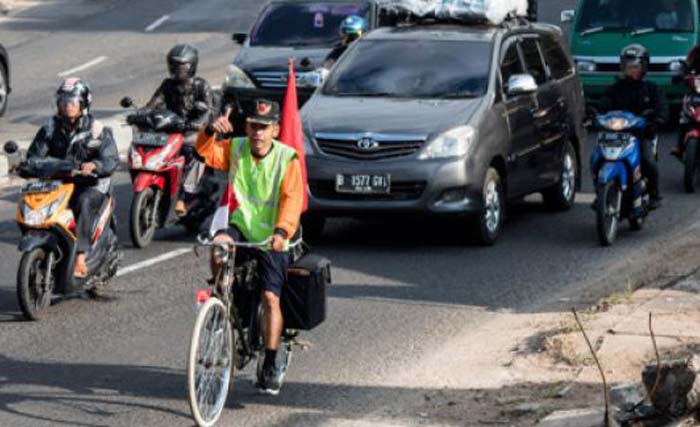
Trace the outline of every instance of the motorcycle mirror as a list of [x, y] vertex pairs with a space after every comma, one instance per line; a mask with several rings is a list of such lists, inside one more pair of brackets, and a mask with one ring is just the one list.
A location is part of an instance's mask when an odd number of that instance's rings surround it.
[[19, 149], [18, 144], [14, 141], [9, 140], [5, 143], [3, 147], [4, 152], [9, 155], [15, 154], [18, 150]]
[[198, 101], [194, 103], [194, 108], [199, 111], [203, 111], [205, 112], [209, 110], [209, 106], [206, 103], [201, 101]]
[[134, 106], [134, 102], [132, 98], [128, 97], [123, 97], [120, 102], [120, 106], [123, 108], [130, 108]]

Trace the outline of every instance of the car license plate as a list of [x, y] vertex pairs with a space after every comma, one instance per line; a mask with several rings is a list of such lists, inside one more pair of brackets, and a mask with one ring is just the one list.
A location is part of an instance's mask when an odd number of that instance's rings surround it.
[[373, 194], [390, 194], [390, 175], [386, 174], [338, 174], [336, 177], [336, 191], [340, 193]]

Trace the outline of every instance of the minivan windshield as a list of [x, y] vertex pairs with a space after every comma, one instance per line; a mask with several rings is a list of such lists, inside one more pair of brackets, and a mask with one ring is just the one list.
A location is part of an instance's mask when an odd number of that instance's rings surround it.
[[466, 98], [482, 96], [486, 92], [488, 85], [492, 46], [491, 42], [479, 41], [420, 40], [362, 40], [350, 49], [333, 70], [324, 88], [324, 94], [338, 96], [366, 96], [412, 98]]
[[629, 32], [633, 34], [639, 34], [655, 32], [694, 32], [693, 13], [691, 0], [635, 0], [632, 6], [629, 0], [583, 0], [583, 4], [580, 10], [580, 15], [577, 20], [576, 32], [583, 35], [605, 31], [614, 31]]
[[273, 3], [265, 9], [252, 30], [250, 46], [274, 46], [283, 47], [310, 46], [329, 47], [340, 40], [339, 29], [342, 20], [349, 15], [358, 15], [368, 19], [369, 5], [364, 1], [350, 2], [321, 2]]

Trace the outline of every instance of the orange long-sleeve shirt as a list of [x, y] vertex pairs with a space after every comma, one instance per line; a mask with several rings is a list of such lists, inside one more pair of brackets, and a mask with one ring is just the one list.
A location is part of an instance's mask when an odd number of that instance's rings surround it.
[[[294, 158], [288, 167], [282, 182], [280, 193], [280, 205], [276, 227], [285, 230], [289, 238], [295, 234], [298, 228], [304, 200], [304, 187], [300, 162], [298, 158]], [[209, 136], [206, 132], [200, 131], [195, 147], [198, 154], [204, 159], [207, 166], [222, 171], [228, 171], [230, 167], [230, 148], [231, 140], [217, 140], [216, 135]]]

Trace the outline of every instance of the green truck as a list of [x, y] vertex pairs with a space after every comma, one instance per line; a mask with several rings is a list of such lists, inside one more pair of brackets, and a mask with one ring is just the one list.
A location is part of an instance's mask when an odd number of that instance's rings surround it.
[[689, 52], [700, 40], [700, 20], [698, 0], [579, 0], [576, 10], [566, 10], [561, 12], [561, 22], [572, 22], [571, 49], [584, 88], [586, 99], [589, 104], [596, 105], [604, 91], [620, 75], [619, 58], [620, 52], [625, 46], [635, 43], [645, 46], [650, 51], [651, 59], [647, 77], [663, 88], [671, 105], [680, 105], [685, 91], [683, 86], [672, 82], [673, 76], [682, 72], [684, 60]]

